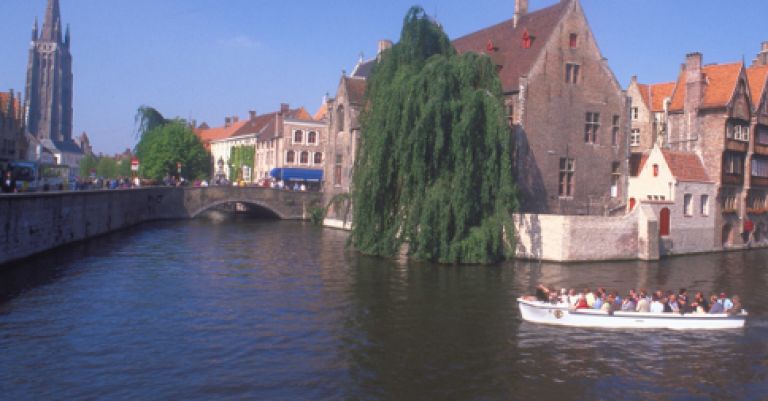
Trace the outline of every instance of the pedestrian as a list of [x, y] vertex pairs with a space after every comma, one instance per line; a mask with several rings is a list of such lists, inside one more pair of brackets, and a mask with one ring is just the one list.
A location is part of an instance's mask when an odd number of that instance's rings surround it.
[[1, 185], [0, 185], [2, 189], [2, 193], [12, 193], [16, 192], [16, 183], [13, 177], [12, 171], [9, 169], [5, 171], [3, 176]]

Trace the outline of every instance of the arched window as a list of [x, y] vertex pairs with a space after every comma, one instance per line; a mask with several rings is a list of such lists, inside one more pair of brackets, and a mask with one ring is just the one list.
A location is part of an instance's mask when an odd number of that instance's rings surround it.
[[303, 151], [300, 155], [300, 163], [303, 164], [308, 164], [309, 153], [307, 151]]
[[659, 232], [662, 237], [670, 235], [670, 220], [671, 214], [669, 208], [663, 208], [660, 213]]
[[322, 164], [322, 153], [318, 152], [314, 154], [314, 164]]
[[299, 130], [296, 130], [294, 133], [294, 143], [302, 143], [303, 141], [303, 131]]
[[312, 131], [310, 131], [307, 136], [307, 143], [312, 144], [316, 144], [317, 142], [317, 136], [316, 132]]
[[286, 162], [287, 163], [291, 164], [295, 162], [295, 152], [292, 150], [287, 151]]

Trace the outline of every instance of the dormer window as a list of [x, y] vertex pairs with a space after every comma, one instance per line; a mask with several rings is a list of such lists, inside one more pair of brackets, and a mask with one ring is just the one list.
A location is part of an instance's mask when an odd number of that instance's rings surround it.
[[532, 44], [533, 38], [526, 29], [523, 34], [522, 39], [522, 47], [525, 49], [530, 49]]
[[657, 164], [653, 164], [653, 175], [654, 177], [658, 177], [659, 175], [659, 165]]
[[569, 46], [572, 50], [573, 49], [577, 48], [578, 42], [578, 34], [574, 33], [571, 33], [569, 39]]

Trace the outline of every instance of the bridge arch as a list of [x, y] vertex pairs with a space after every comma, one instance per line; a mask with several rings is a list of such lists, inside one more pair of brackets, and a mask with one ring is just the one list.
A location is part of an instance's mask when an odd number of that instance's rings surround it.
[[256, 206], [269, 212], [279, 219], [290, 219], [290, 216], [286, 216], [265, 202], [256, 200], [242, 199], [228, 199], [224, 200], [217, 200], [202, 206], [191, 212], [189, 217], [195, 218], [207, 211], [222, 205], [237, 203]]

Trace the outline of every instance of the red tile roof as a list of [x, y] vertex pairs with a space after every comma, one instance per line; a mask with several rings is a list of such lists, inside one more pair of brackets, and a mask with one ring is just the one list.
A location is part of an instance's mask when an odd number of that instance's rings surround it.
[[[8, 103], [11, 96], [11, 92], [0, 92], [0, 114], [5, 115], [8, 110]], [[21, 113], [22, 109], [18, 95], [14, 96], [13, 108], [15, 115], [15, 119], [21, 119]]]
[[314, 120], [318, 121], [322, 120], [327, 116], [328, 112], [327, 102], [323, 101], [320, 107], [313, 117]]
[[672, 173], [679, 181], [692, 182], [711, 182], [707, 174], [703, 164], [699, 156], [693, 153], [673, 151], [669, 150], [661, 150]]
[[[260, 138], [279, 135], [276, 128], [277, 123], [276, 118], [277, 112], [267, 113], [248, 120], [239, 121], [227, 127], [220, 127], [204, 129], [197, 129], [195, 132], [202, 141], [207, 144], [212, 141], [220, 140], [246, 134], [257, 134]], [[289, 118], [310, 121], [314, 121], [307, 111], [302, 106], [301, 108], [290, 110], [284, 117]]]
[[[504, 92], [514, 92], [519, 90], [519, 81], [521, 76], [529, 74], [530, 71], [571, 2], [567, 1], [561, 1], [554, 5], [522, 16], [519, 21], [518, 26], [514, 27], [514, 20], [509, 20], [454, 40], [453, 45], [459, 53], [473, 52], [480, 53], [488, 53], [489, 43], [495, 48], [491, 55], [496, 64], [502, 66], [499, 74]], [[533, 38], [530, 48], [523, 48], [522, 39], [525, 31]]]
[[[731, 100], [735, 92], [740, 73], [743, 67], [743, 63], [738, 63], [709, 65], [702, 68], [705, 79], [704, 93], [701, 106], [703, 108], [715, 108], [727, 106]], [[685, 96], [686, 92], [686, 72], [682, 70], [678, 79], [672, 100], [670, 110], [682, 111], [684, 107]]]
[[768, 65], [766, 66], [757, 66], [748, 68], [747, 73], [752, 100], [754, 107], [759, 107], [762, 96], [768, 84]]

